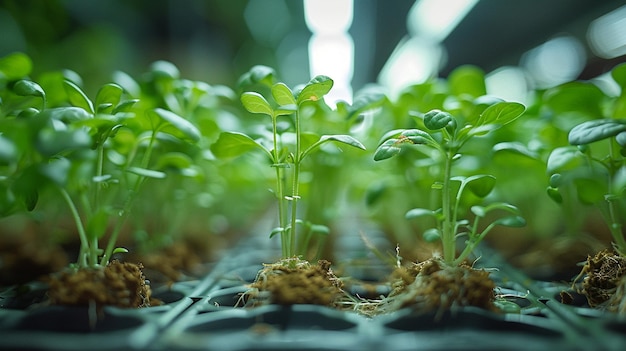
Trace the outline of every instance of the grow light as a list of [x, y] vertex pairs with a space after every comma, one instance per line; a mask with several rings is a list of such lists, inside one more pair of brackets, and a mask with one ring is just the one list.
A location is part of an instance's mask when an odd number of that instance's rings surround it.
[[626, 6], [623, 6], [593, 21], [590, 25], [587, 34], [587, 38], [590, 46], [594, 53], [599, 56], [608, 59], [618, 57], [626, 54]]
[[420, 36], [427, 37], [436, 41], [443, 41], [448, 35], [477, 3], [477, 0], [449, 0], [445, 1], [435, 0], [418, 0], [411, 9], [407, 17], [407, 25], [409, 32], [412, 36]]
[[304, 0], [304, 12], [306, 24], [312, 33], [309, 43], [309, 63], [311, 76], [324, 75], [332, 77], [335, 86], [325, 98], [326, 102], [333, 108], [337, 101], [341, 100], [352, 103], [352, 95], [351, 81], [353, 76], [354, 62], [354, 42], [348, 33], [353, 17], [353, 0]]
[[522, 58], [522, 64], [534, 81], [537, 88], [547, 88], [576, 79], [584, 67], [586, 59], [585, 49], [580, 41], [574, 37], [570, 36], [562, 36], [550, 40], [524, 54]]

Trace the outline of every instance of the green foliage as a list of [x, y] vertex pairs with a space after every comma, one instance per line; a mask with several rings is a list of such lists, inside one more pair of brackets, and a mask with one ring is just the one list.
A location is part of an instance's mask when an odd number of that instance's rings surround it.
[[[471, 206], [471, 210], [474, 215], [473, 223], [465, 219], [461, 219], [461, 203], [469, 201], [475, 202], [485, 198], [492, 192], [496, 184], [496, 177], [488, 175], [453, 176], [453, 165], [457, 164], [468, 154], [460, 152], [469, 141], [486, 136], [519, 118], [526, 108], [518, 103], [482, 98], [484, 87], [483, 77], [479, 71], [465, 67], [451, 76], [450, 82], [456, 94], [476, 98], [472, 104], [466, 104], [459, 113], [463, 115], [463, 110], [471, 112], [463, 118], [455, 117], [452, 113], [439, 109], [434, 109], [422, 114], [416, 114], [418, 124], [422, 128], [393, 130], [385, 134], [374, 155], [374, 160], [379, 161], [402, 155], [407, 148], [421, 148], [426, 147], [433, 149], [435, 153], [427, 153], [439, 167], [442, 178], [431, 180], [431, 190], [438, 193], [440, 208], [433, 210], [422, 208], [415, 208], [406, 212], [406, 218], [431, 217], [437, 225], [424, 231], [423, 236], [426, 241], [441, 240], [443, 245], [443, 256], [446, 261], [453, 264], [459, 264], [471, 253], [479, 242], [497, 225], [513, 227], [523, 226], [525, 222], [517, 208], [507, 203], [493, 203], [486, 206], [476, 205]], [[491, 219], [487, 216], [490, 212], [505, 213], [484, 228], [479, 228], [479, 221]], [[457, 256], [455, 251], [456, 239], [460, 236], [468, 236], [463, 251]], [[477, 117], [471, 113], [478, 113]]]
[[[32, 211], [38, 206], [48, 206], [40, 203], [44, 192], [55, 191], [68, 207], [77, 229], [81, 244], [77, 266], [93, 267], [107, 264], [113, 253], [126, 251], [115, 247], [115, 242], [132, 209], [142, 184], [148, 179], [161, 181], [169, 176], [167, 172], [154, 168], [151, 155], [157, 146], [162, 147], [167, 144], [184, 144], [199, 142], [202, 134], [193, 123], [173, 112], [160, 107], [139, 106], [139, 99], [131, 98], [120, 84], [110, 83], [102, 85], [92, 101], [81, 87], [82, 79], [74, 74], [45, 74], [41, 84], [25, 77], [32, 68], [29, 58], [22, 54], [13, 54], [0, 59], [1, 77], [10, 81], [0, 91], [0, 97], [7, 103], [0, 105], [0, 161], [4, 176], [0, 178], [0, 210], [2, 215], [23, 211]], [[153, 66], [162, 76], [171, 77], [178, 69], [161, 61]], [[190, 166], [169, 154], [167, 159], [159, 160], [169, 168]], [[98, 241], [110, 233], [106, 247], [101, 249]], [[47, 101], [48, 96], [54, 96], [53, 100]]]
[[[284, 257], [307, 253], [312, 235], [328, 235], [328, 230], [325, 226], [303, 221], [297, 218], [297, 204], [301, 199], [299, 180], [302, 162], [326, 143], [333, 142], [364, 150], [365, 146], [350, 135], [319, 135], [304, 132], [301, 126], [301, 116], [304, 103], [323, 103], [323, 97], [332, 89], [333, 81], [329, 77], [323, 76], [314, 77], [308, 83], [293, 90], [281, 82], [274, 83], [275, 73], [273, 69], [262, 66], [255, 66], [240, 78], [239, 84], [247, 87], [262, 85], [269, 90], [273, 100], [272, 104], [261, 93], [254, 91], [244, 91], [240, 99], [243, 106], [249, 113], [269, 116], [271, 120], [271, 139], [266, 141], [271, 147], [242, 132], [223, 132], [210, 148], [215, 156], [223, 158], [235, 157], [256, 149], [262, 150], [274, 168], [276, 185], [275, 192], [278, 205], [279, 226], [271, 231], [270, 238], [280, 233], [281, 239], [282, 253]], [[291, 145], [283, 144], [281, 136], [289, 130], [295, 134], [295, 143]], [[291, 194], [286, 196], [285, 174], [288, 170], [291, 174]], [[280, 117], [288, 117], [287, 122], [293, 127], [285, 129], [281, 127], [279, 121]], [[298, 225], [305, 223], [304, 228], [298, 236]], [[288, 207], [291, 203], [290, 218], [288, 221]]]

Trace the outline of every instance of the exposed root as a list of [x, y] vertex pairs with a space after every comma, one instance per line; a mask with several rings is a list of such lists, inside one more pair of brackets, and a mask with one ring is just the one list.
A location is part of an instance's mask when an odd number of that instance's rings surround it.
[[[589, 256], [580, 273], [573, 281], [573, 287], [577, 292], [586, 296], [589, 306], [608, 310], [613, 312], [626, 313], [626, 258], [616, 253], [609, 250], [602, 250], [594, 256]], [[578, 284], [581, 279], [582, 283]]]
[[129, 308], [147, 307], [151, 305], [150, 299], [151, 295], [150, 286], [146, 283], [141, 264], [123, 263], [112, 261], [106, 267], [89, 269], [67, 270], [51, 276], [48, 280], [50, 286], [48, 293], [51, 304], [61, 305], [92, 306], [102, 307], [106, 305]]
[[242, 294], [239, 304], [253, 307], [268, 304], [288, 305], [301, 304], [311, 304], [338, 307], [347, 302], [345, 298], [347, 294], [343, 290], [343, 283], [330, 269], [331, 262], [323, 260], [314, 265], [298, 257], [285, 258], [273, 264], [266, 264], [263, 269], [259, 271], [254, 282], [249, 286], [249, 290]]
[[377, 313], [388, 313], [404, 308], [411, 308], [421, 312], [437, 311], [438, 314], [454, 307], [463, 306], [473, 306], [492, 311], [498, 310], [494, 303], [495, 299], [495, 284], [489, 277], [489, 271], [475, 269], [465, 264], [458, 266], [449, 266], [440, 259], [432, 258], [423, 262], [406, 267], [400, 267], [394, 272], [391, 293], [380, 301], [377, 307]]

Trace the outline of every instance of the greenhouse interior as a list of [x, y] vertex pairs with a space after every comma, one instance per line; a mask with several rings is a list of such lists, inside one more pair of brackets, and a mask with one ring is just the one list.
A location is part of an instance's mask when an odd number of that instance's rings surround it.
[[3, 0], [0, 7], [0, 350], [347, 350], [624, 350], [626, 341], [626, 4], [615, 0], [390, 0], [109, 0]]

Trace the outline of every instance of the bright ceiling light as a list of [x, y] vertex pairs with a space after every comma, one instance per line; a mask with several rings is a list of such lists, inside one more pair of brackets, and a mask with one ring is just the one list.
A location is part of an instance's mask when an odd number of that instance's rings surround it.
[[436, 41], [443, 41], [474, 6], [478, 0], [418, 0], [411, 9], [407, 17], [407, 27], [411, 36], [420, 36], [429, 38]]
[[390, 90], [390, 94], [394, 95], [404, 88], [410, 85], [422, 83], [432, 77], [437, 73], [443, 53], [440, 45], [414, 36], [413, 38], [405, 39], [399, 44], [383, 67], [379, 76], [379, 82]]
[[323, 75], [329, 76], [334, 82], [333, 89], [324, 97], [329, 106], [334, 107], [337, 101], [341, 100], [352, 103], [352, 90], [351, 81], [353, 76], [354, 62], [354, 43], [348, 31], [352, 23], [353, 15], [353, 0], [304, 0], [304, 11], [306, 24], [313, 34], [309, 41], [309, 63], [312, 76]]
[[574, 37], [568, 36], [562, 36], [550, 40], [543, 44], [527, 52], [522, 58], [522, 66], [526, 69], [538, 88], [547, 88], [576, 79], [584, 67], [586, 60], [586, 56], [584, 46], [579, 40]]
[[599, 56], [608, 59], [618, 57], [626, 54], [626, 6], [623, 6], [593, 21], [590, 25], [587, 34], [587, 38], [590, 46], [594, 53]]

